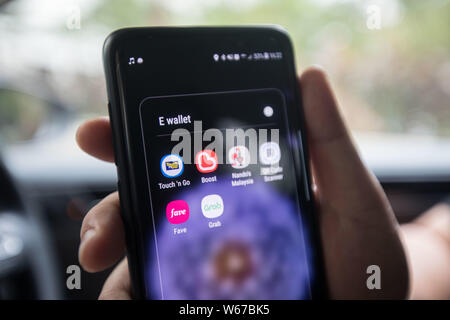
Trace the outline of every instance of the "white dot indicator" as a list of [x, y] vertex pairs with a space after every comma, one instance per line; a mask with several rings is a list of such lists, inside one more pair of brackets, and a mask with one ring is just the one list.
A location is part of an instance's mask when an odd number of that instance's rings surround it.
[[272, 107], [270, 106], [265, 106], [263, 110], [264, 115], [267, 117], [271, 117], [273, 115], [274, 111]]
[[142, 64], [144, 60], [142, 60], [144, 59], [140, 57], [137, 59], [137, 63], [140, 64]]

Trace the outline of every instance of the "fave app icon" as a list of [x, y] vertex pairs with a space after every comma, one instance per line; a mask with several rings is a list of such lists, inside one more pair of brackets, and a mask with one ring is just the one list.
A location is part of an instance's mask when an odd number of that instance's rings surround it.
[[187, 221], [189, 217], [189, 207], [186, 201], [182, 200], [174, 200], [176, 201], [172, 201], [167, 205], [166, 210], [166, 214], [168, 221], [172, 224], [179, 224], [183, 223]]
[[224, 205], [223, 200], [219, 195], [215, 194], [204, 196], [201, 202], [201, 207], [203, 215], [207, 218], [211, 219], [216, 218], [222, 215], [224, 210]]
[[195, 157], [195, 161], [198, 171], [202, 173], [208, 173], [212, 172], [216, 170], [218, 166], [218, 160], [217, 156], [213, 150], [203, 150], [199, 152], [198, 152]]
[[177, 177], [182, 174], [183, 170], [184, 170], [184, 166], [182, 158], [178, 155], [174, 154], [170, 154], [165, 156], [161, 159], [160, 165], [162, 174], [166, 177], [170, 178]]

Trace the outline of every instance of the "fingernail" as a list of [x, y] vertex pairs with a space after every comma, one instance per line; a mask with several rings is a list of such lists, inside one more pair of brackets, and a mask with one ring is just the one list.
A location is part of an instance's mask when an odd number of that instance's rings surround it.
[[82, 236], [80, 246], [81, 248], [81, 245], [94, 236], [95, 236], [96, 232], [96, 230], [94, 229], [88, 229]]
[[312, 64], [311, 66], [312, 68], [321, 69], [319, 70], [325, 71], [325, 69], [322, 65], [318, 64]]

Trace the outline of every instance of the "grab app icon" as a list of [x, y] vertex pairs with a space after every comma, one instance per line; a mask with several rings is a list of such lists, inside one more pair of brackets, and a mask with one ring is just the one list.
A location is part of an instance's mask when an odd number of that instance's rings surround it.
[[196, 166], [199, 172], [204, 173], [208, 173], [212, 172], [216, 170], [218, 166], [218, 159], [214, 151], [212, 150], [202, 150], [196, 154], [195, 159]]
[[172, 224], [179, 224], [183, 223], [187, 221], [189, 217], [189, 207], [186, 201], [182, 200], [174, 200], [176, 201], [172, 201], [167, 205], [166, 210], [166, 214], [168, 221]]
[[224, 205], [222, 197], [216, 194], [212, 194], [204, 197], [203, 198], [201, 202], [201, 207], [203, 215], [207, 218], [211, 219], [216, 218], [222, 215], [224, 210]]

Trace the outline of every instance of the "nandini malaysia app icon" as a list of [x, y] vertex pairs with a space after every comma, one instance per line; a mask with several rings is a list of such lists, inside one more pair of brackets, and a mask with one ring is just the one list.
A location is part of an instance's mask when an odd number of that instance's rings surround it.
[[242, 169], [248, 166], [250, 162], [250, 153], [248, 149], [244, 146], [234, 146], [229, 150], [228, 154], [229, 162], [233, 168], [238, 169]]
[[174, 154], [171, 154], [167, 155], [162, 158], [160, 163], [161, 169], [162, 174], [166, 177], [170, 178], [177, 177], [182, 174], [183, 170], [184, 170], [184, 166], [182, 158], [178, 155]]

